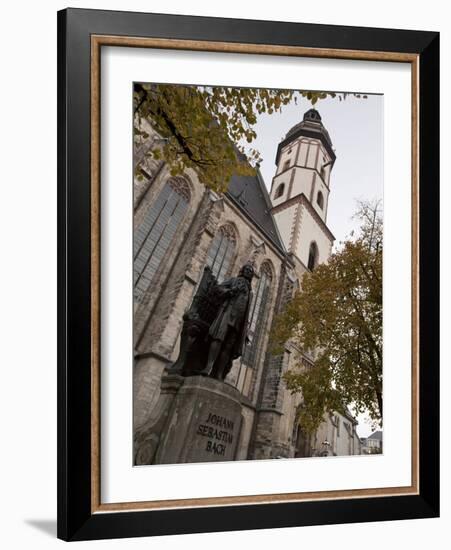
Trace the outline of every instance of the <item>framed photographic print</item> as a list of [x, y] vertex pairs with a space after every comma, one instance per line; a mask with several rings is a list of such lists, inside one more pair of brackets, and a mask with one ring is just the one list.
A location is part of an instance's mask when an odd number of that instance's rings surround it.
[[439, 33], [89, 10], [68, 9], [58, 13], [59, 357], [58, 384], [58, 537], [75, 540], [431, 517], [439, 514], [438, 271]]

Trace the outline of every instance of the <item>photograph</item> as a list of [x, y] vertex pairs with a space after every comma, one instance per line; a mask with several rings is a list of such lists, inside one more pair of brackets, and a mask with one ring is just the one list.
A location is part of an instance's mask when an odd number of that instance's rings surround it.
[[317, 458], [383, 454], [383, 248], [384, 96], [362, 90], [302, 90], [234, 87], [200, 84], [134, 82], [130, 95], [130, 122], [133, 126], [133, 172], [127, 185], [133, 186], [133, 373], [133, 447], [130, 451], [133, 466], [255, 460]]

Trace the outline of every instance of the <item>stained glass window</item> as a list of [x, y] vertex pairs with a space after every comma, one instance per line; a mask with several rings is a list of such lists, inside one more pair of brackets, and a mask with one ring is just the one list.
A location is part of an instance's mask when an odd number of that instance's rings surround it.
[[182, 178], [173, 178], [167, 182], [153, 204], [146, 213], [142, 222], [134, 234], [134, 298], [139, 301], [149, 286], [186, 212], [190, 197], [188, 185]]
[[260, 272], [260, 276], [251, 306], [248, 329], [248, 336], [251, 341], [251, 343], [245, 347], [245, 351], [243, 355], [243, 362], [249, 366], [253, 367], [257, 358], [257, 353], [265, 324], [271, 286], [272, 280], [272, 275], [270, 267], [266, 264], [263, 264]]
[[219, 230], [213, 239], [208, 252], [207, 260], [207, 264], [212, 270], [213, 275], [217, 277], [218, 281], [222, 282], [229, 269], [231, 262], [233, 258], [236, 245], [236, 239], [234, 229], [229, 225], [224, 225]]

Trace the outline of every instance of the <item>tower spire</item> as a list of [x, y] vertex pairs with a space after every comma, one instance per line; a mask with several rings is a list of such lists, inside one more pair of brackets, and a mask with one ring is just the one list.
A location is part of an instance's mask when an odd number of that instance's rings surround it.
[[271, 191], [272, 209], [286, 248], [298, 257], [305, 266], [312, 267], [311, 252], [316, 249], [317, 262], [324, 261], [328, 258], [334, 238], [327, 226], [327, 211], [330, 188], [330, 175], [336, 158], [331, 139], [318, 110], [311, 108], [304, 113], [302, 120], [290, 128], [278, 146], [276, 157], [276, 173], [273, 179]]

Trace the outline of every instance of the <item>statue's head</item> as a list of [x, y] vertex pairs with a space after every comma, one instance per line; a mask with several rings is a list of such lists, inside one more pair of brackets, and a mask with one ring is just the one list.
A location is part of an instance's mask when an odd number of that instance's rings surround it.
[[251, 281], [255, 274], [254, 268], [251, 263], [246, 263], [241, 269], [239, 273], [239, 276], [241, 276], [250, 281]]

